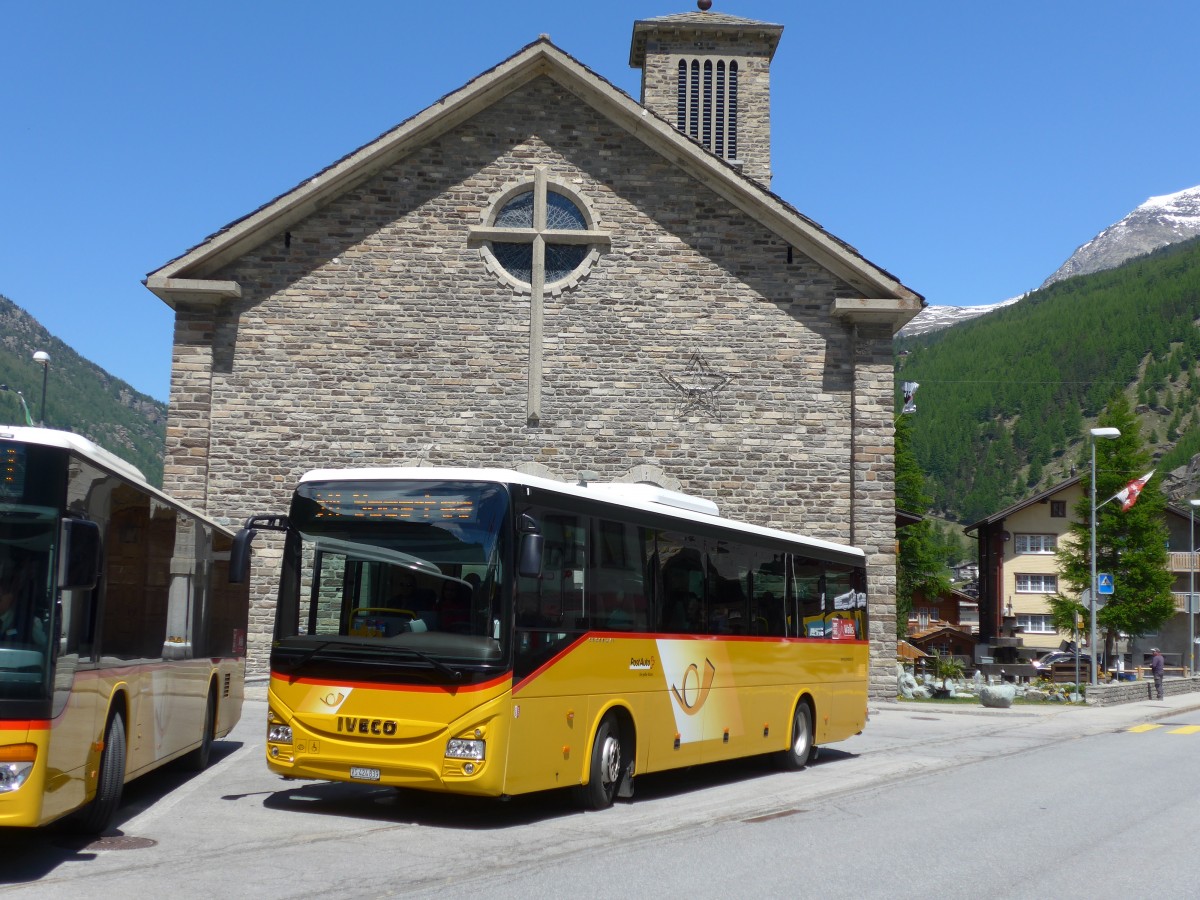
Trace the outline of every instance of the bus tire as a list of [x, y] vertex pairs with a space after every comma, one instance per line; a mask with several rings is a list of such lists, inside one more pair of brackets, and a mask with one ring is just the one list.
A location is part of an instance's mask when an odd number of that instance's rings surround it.
[[788, 748], [780, 753], [779, 760], [782, 767], [788, 771], [798, 771], [817, 758], [817, 750], [814, 741], [812, 714], [807, 701], [801, 700], [797, 704], [794, 714]]
[[588, 783], [578, 787], [578, 795], [584, 809], [599, 811], [612, 806], [621, 781], [623, 761], [620, 728], [615, 716], [610, 713], [603, 718], [597, 731], [591, 752], [590, 774]]
[[111, 715], [108, 721], [98, 775], [96, 792], [92, 800], [79, 812], [78, 825], [80, 831], [91, 834], [99, 834], [107, 829], [119, 807], [125, 778], [126, 756], [126, 735], [122, 715], [118, 712]]
[[196, 772], [202, 772], [208, 767], [215, 738], [216, 720], [216, 705], [215, 686], [211, 686], [208, 694], [203, 724], [203, 731], [200, 745], [183, 757], [185, 769]]

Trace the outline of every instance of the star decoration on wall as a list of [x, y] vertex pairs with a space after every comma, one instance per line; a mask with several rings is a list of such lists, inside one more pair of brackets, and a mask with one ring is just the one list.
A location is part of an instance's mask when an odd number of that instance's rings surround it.
[[699, 354], [693, 354], [686, 369], [681, 376], [677, 378], [664, 372], [661, 377], [682, 397], [678, 411], [679, 415], [687, 415], [694, 412], [703, 412], [714, 416], [718, 411], [717, 400], [719, 393], [730, 384], [733, 378], [713, 370]]

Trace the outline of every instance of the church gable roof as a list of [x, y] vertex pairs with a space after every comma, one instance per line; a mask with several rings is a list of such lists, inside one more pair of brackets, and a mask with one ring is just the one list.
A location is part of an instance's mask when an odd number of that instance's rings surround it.
[[417, 148], [456, 127], [511, 92], [538, 77], [548, 77], [646, 145], [662, 155], [863, 294], [864, 300], [837, 301], [836, 313], [897, 322], [897, 329], [923, 306], [922, 298], [759, 184], [713, 154], [542, 36], [503, 62], [258, 209], [228, 225], [146, 277], [146, 286], [172, 307], [182, 297], [237, 295], [237, 284], [205, 280], [221, 268], [404, 157]]

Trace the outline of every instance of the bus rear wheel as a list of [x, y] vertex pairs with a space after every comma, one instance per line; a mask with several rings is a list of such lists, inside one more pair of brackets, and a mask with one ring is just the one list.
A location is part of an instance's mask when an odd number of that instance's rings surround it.
[[779, 759], [782, 767], [789, 771], [797, 771], [816, 760], [818, 751], [815, 745], [811, 710], [806, 702], [802, 700], [798, 703], [794, 713], [789, 747], [781, 753]]
[[216, 718], [216, 700], [215, 687], [210, 688], [207, 699], [200, 746], [190, 752], [184, 759], [184, 766], [188, 771], [199, 772], [203, 771], [208, 767], [215, 738]]
[[618, 791], [622, 774], [622, 754], [620, 729], [615, 717], [609, 713], [600, 723], [592, 748], [589, 783], [578, 787], [579, 799], [586, 810], [602, 810], [611, 806]]
[[107, 829], [119, 807], [124, 783], [126, 760], [126, 738], [123, 718], [120, 713], [115, 713], [109, 718], [98, 776], [96, 792], [91, 802], [80, 811], [78, 822], [79, 830], [91, 834], [98, 834]]

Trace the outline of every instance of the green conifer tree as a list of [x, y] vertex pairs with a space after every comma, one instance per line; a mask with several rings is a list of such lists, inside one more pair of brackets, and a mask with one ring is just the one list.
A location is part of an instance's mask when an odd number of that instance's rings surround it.
[[[1103, 629], [1104, 646], [1110, 655], [1118, 633], [1140, 635], [1157, 629], [1175, 613], [1167, 555], [1168, 535], [1164, 517], [1166, 501], [1157, 475], [1149, 481], [1132, 508], [1123, 511], [1119, 500], [1111, 499], [1129, 483], [1151, 471], [1150, 454], [1143, 444], [1140, 427], [1125, 394], [1118, 394], [1099, 418], [1097, 426], [1118, 428], [1122, 435], [1117, 440], [1096, 439], [1096, 571], [1114, 575], [1115, 592], [1097, 613], [1098, 630]], [[1090, 585], [1091, 575], [1090, 557], [1091, 478], [1090, 459], [1082, 477], [1083, 496], [1073, 510], [1072, 540], [1061, 542], [1057, 552], [1064, 590], [1052, 605], [1056, 612], [1069, 609]]]
[[[919, 591], [929, 597], [935, 597], [951, 588], [950, 574], [944, 562], [950, 550], [939, 537], [932, 521], [924, 520], [901, 529], [896, 533], [900, 551], [897, 560], [896, 623], [898, 639], [905, 637], [914, 593]], [[911, 448], [912, 432], [910, 416], [900, 415], [897, 419], [895, 431], [895, 485], [897, 509], [918, 515], [927, 515], [931, 500], [926, 492], [924, 475]]]

